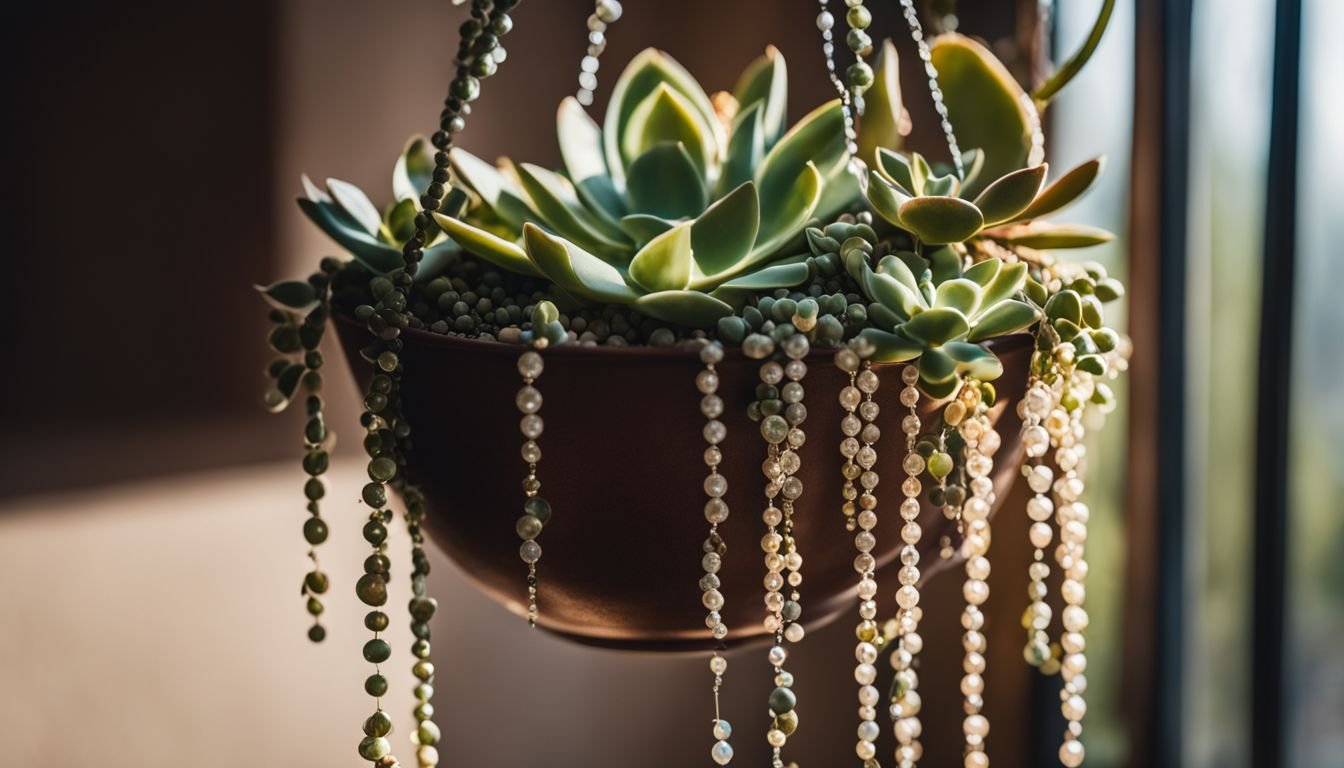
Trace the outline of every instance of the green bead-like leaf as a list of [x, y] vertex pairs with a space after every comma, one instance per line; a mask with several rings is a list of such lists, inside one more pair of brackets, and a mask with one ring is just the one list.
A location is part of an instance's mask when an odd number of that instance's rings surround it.
[[515, 243], [505, 240], [457, 219], [434, 213], [434, 219], [445, 232], [468, 252], [503, 269], [524, 275], [541, 276], [542, 274], [530, 260], [526, 252]]
[[529, 223], [524, 226], [524, 240], [527, 252], [535, 266], [549, 279], [562, 289], [575, 296], [600, 302], [621, 304], [632, 302], [637, 295], [625, 282], [619, 270], [568, 241], [548, 234], [535, 225]]
[[633, 308], [650, 317], [668, 322], [695, 328], [712, 328], [716, 326], [719, 319], [731, 315], [733, 310], [730, 305], [709, 295], [696, 291], [681, 290], [652, 293], [638, 297], [633, 303]]
[[532, 323], [537, 326], [559, 321], [559, 311], [555, 304], [549, 301], [540, 301], [535, 306], [531, 318]]
[[860, 158], [873, 158], [879, 147], [895, 149], [900, 146], [902, 138], [901, 128], [904, 120], [902, 96], [899, 79], [899, 61], [896, 49], [890, 39], [882, 40], [879, 52], [873, 67], [875, 76], [874, 83], [864, 95], [865, 109], [861, 118], [858, 142]]
[[1063, 290], [1051, 297], [1044, 307], [1046, 315], [1053, 321], [1066, 320], [1075, 325], [1081, 325], [1083, 314], [1081, 298], [1077, 293], [1071, 290]]
[[972, 317], [978, 309], [981, 301], [981, 287], [973, 281], [963, 278], [946, 280], [937, 286], [935, 297], [934, 306], [955, 309], [966, 317]]
[[427, 140], [422, 136], [414, 136], [405, 146], [394, 167], [392, 185], [394, 198], [397, 202], [410, 200], [418, 210], [420, 196], [424, 194], [431, 182], [434, 165]]
[[632, 162], [628, 169], [627, 188], [632, 212], [647, 214], [669, 219], [693, 218], [705, 210], [709, 200], [702, 173], [685, 147], [679, 144], [663, 143], [651, 147]]
[[1092, 295], [1081, 295], [1083, 325], [1089, 328], [1095, 329], [1104, 327], [1103, 312], [1101, 301]]
[[1101, 355], [1092, 354], [1082, 356], [1077, 358], [1075, 365], [1077, 369], [1098, 376], [1104, 376], [1107, 370], [1107, 365], [1105, 360]]
[[979, 317], [967, 337], [968, 341], [977, 342], [1013, 333], [1028, 327], [1039, 319], [1039, 312], [1028, 304], [1014, 300], [1004, 300], [987, 308]]
[[963, 242], [977, 233], [984, 222], [979, 210], [971, 203], [955, 197], [917, 197], [909, 200], [899, 207], [900, 226], [913, 234], [925, 244], [934, 245]]
[[1103, 302], [1109, 302], [1118, 299], [1124, 295], [1125, 290], [1123, 284], [1113, 278], [1108, 277], [1098, 281], [1094, 289], [1094, 295]]
[[938, 346], [966, 336], [970, 327], [964, 315], [955, 309], [947, 308], [932, 308], [914, 316], [901, 326], [901, 331], [910, 338], [921, 342], [928, 346]]
[[745, 182], [711, 206], [694, 221], [691, 229], [693, 255], [698, 274], [696, 279], [711, 278], [727, 272], [740, 263], [748, 256], [758, 236], [760, 223], [760, 207], [755, 185], [751, 182]]
[[312, 306], [317, 300], [316, 290], [307, 280], [287, 280], [274, 283], [268, 286], [254, 285], [255, 289], [259, 291], [272, 306], [285, 311], [305, 310]]
[[629, 266], [629, 278], [645, 290], [651, 292], [679, 290], [686, 288], [690, 280], [692, 263], [692, 250], [691, 223], [681, 224], [654, 238], [635, 255]]
[[[1025, 166], [1031, 146], [1031, 121], [1027, 109], [1033, 109], [1029, 99], [1002, 63], [980, 44], [962, 35], [945, 33], [934, 40], [931, 47], [932, 63], [937, 69], [950, 122], [955, 126], [960, 145], [982, 149], [985, 154], [985, 166], [978, 179], [986, 183]], [[978, 195], [981, 188], [967, 184], [962, 194], [968, 197]]]
[[1039, 194], [1047, 172], [1047, 164], [1043, 163], [1036, 166], [1015, 171], [998, 179], [985, 188], [974, 201], [984, 217], [985, 226], [991, 226], [1014, 219], [1029, 207]]
[[905, 362], [920, 356], [924, 351], [923, 345], [913, 341], [897, 333], [890, 333], [873, 328], [866, 328], [860, 332], [859, 336], [873, 346], [874, 352], [871, 359], [876, 362]]
[[1030, 206], [1013, 218], [1017, 221], [1027, 221], [1045, 217], [1062, 209], [1078, 199], [1090, 189], [1104, 168], [1104, 158], [1100, 157], [1083, 163], [1069, 171], [1042, 190]]

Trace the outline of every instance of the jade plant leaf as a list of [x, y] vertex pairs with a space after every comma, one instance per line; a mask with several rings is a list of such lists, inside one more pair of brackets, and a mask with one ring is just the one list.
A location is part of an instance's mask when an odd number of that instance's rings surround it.
[[874, 328], [866, 328], [860, 332], [859, 336], [873, 346], [874, 350], [872, 359], [877, 362], [905, 362], [920, 356], [924, 351], [923, 345], [913, 341], [897, 333], [891, 333]]
[[490, 209], [505, 223], [516, 231], [520, 231], [523, 222], [530, 218], [531, 214], [522, 189], [517, 182], [494, 167], [462, 149], [456, 148], [451, 151], [451, 160], [456, 176], [466, 184], [481, 200]]
[[1015, 219], [1033, 203], [1041, 189], [1047, 173], [1047, 164], [1042, 164], [1012, 172], [994, 181], [977, 196], [974, 203], [984, 217], [984, 226], [992, 226]]
[[[1027, 165], [1031, 142], [1030, 99], [1001, 62], [983, 46], [967, 37], [952, 33], [938, 36], [931, 45], [932, 63], [937, 69], [951, 123], [955, 126], [960, 146], [980, 148], [985, 154], [984, 168], [977, 178], [988, 182]], [[962, 194], [968, 197], [977, 195], [982, 187], [967, 184]]]
[[1003, 372], [1002, 364], [995, 355], [977, 344], [953, 341], [943, 346], [941, 351], [954, 361], [957, 373], [962, 376], [969, 376], [982, 381], [991, 381], [1000, 377]]
[[902, 332], [911, 338], [931, 347], [942, 345], [956, 339], [965, 337], [970, 328], [965, 316], [960, 312], [954, 309], [940, 307], [928, 309], [914, 316], [900, 327]]
[[[767, 154], [756, 171], [755, 180], [761, 200], [761, 209], [769, 219], [788, 220], [774, 213], [778, 208], [796, 197], [791, 189], [809, 165], [818, 175], [818, 196], [820, 192], [820, 179], [827, 176], [837, 164], [845, 163], [843, 124], [843, 114], [839, 100], [833, 100], [812, 111], [791, 128]], [[817, 211], [817, 215], [824, 218], [829, 212]], [[763, 230], [769, 231], [773, 228], [763, 226]]]
[[347, 250], [359, 261], [375, 273], [382, 274], [402, 266], [403, 260], [399, 249], [379, 240], [357, 225], [352, 226], [348, 220], [335, 212], [330, 204], [321, 204], [305, 198], [299, 198], [298, 203], [302, 211], [335, 241]]
[[[760, 208], [763, 214], [756, 243], [747, 262], [756, 263], [773, 254], [785, 244], [799, 237], [807, 223], [815, 213], [821, 196], [822, 178], [815, 165], [807, 161], [800, 169], [796, 177], [786, 183], [772, 173], [762, 181], [757, 181]], [[774, 185], [767, 188], [765, 184]]]
[[[988, 307], [1013, 296], [1023, 290], [1028, 276], [1028, 269], [1025, 263], [1018, 262], [1014, 264], [1006, 264], [997, 270], [993, 279], [986, 285], [982, 299], [982, 305]], [[998, 262], [997, 258], [989, 261]]]
[[765, 155], [767, 145], [765, 134], [763, 105], [757, 104], [735, 116], [732, 129], [718, 183], [718, 190], [732, 189], [741, 184], [752, 179], [754, 171], [761, 163]]
[[727, 271], [741, 262], [749, 254], [758, 234], [760, 225], [760, 207], [755, 185], [749, 181], [742, 184], [707, 209], [692, 225], [692, 246], [695, 263], [701, 276], [714, 276]]
[[1104, 168], [1104, 157], [1098, 157], [1083, 163], [1069, 171], [1046, 187], [1029, 207], [1015, 216], [1015, 220], [1026, 221], [1041, 218], [1061, 210], [1079, 198], [1090, 189]]
[[802, 262], [791, 262], [772, 265], [731, 280], [714, 289], [711, 295], [739, 309], [746, 303], [747, 299], [762, 292], [780, 288], [791, 288], [805, 282], [811, 273], [807, 264]]
[[600, 129], [574, 97], [567, 97], [561, 104], [557, 112], [557, 134], [565, 169], [580, 198], [590, 210], [614, 222], [626, 213], [624, 202], [607, 171], [606, 163], [602, 151]]
[[1039, 312], [1032, 306], [1023, 302], [1014, 300], [1003, 300], [992, 306], [981, 315], [967, 337], [968, 341], [977, 342], [1015, 332], [1026, 328], [1039, 319]]
[[934, 306], [953, 309], [968, 317], [973, 316], [980, 306], [982, 292], [980, 286], [973, 281], [963, 278], [957, 278], [944, 281], [936, 287]]
[[638, 296], [626, 283], [617, 269], [568, 241], [548, 234], [529, 222], [524, 227], [524, 240], [528, 254], [536, 266], [553, 282], [572, 295], [609, 303], [629, 303]]
[[910, 162], [905, 156], [886, 148], [880, 148], [876, 153], [877, 172], [883, 178], [896, 187], [907, 196], [914, 196], [915, 185]]
[[918, 197], [910, 199], [901, 204], [898, 210], [898, 219], [905, 228], [926, 244], [935, 245], [962, 242], [974, 235], [982, 228], [983, 220], [980, 211], [971, 203], [959, 198], [939, 196], [935, 197]]
[[918, 297], [917, 289], [912, 290], [898, 279], [885, 274], [868, 271], [864, 275], [863, 287], [866, 293], [884, 306], [895, 312], [901, 321], [907, 320], [924, 309]]
[[629, 267], [629, 277], [639, 286], [649, 292], [667, 291], [685, 289], [690, 280], [692, 261], [692, 247], [691, 224], [685, 222], [655, 237], [634, 256]]
[[687, 149], [682, 144], [664, 143], [651, 147], [637, 158], [628, 168], [627, 189], [632, 211], [669, 219], [692, 218], [704, 211], [708, 201], [708, 191], [705, 187], [704, 178]]

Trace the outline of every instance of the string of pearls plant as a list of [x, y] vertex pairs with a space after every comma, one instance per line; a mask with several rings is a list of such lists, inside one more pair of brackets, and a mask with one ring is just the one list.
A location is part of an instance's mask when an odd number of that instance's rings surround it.
[[917, 408], [919, 402], [918, 371], [914, 366], [906, 365], [900, 370], [904, 385], [899, 400], [908, 410], [901, 424], [906, 440], [906, 450], [901, 466], [906, 476], [902, 483], [901, 516], [904, 522], [901, 531], [903, 546], [900, 553], [900, 587], [897, 593], [898, 611], [896, 618], [896, 646], [891, 657], [891, 664], [895, 672], [889, 696], [889, 704], [897, 746], [895, 757], [899, 768], [910, 768], [922, 757], [922, 724], [919, 718], [923, 703], [918, 693], [918, 675], [913, 665], [924, 644], [918, 630], [923, 609], [919, 606], [920, 554], [918, 548], [923, 532], [917, 521], [921, 508], [919, 500], [922, 489], [920, 478], [926, 468], [926, 461], [917, 448], [917, 438], [922, 427]]
[[700, 410], [706, 421], [703, 434], [707, 447], [703, 455], [708, 472], [703, 486], [708, 497], [703, 513], [709, 524], [709, 535], [703, 545], [701, 563], [704, 573], [699, 584], [702, 594], [702, 604], [708, 612], [705, 622], [716, 645], [710, 659], [710, 670], [713, 675], [714, 716], [711, 730], [715, 740], [710, 756], [718, 765], [728, 765], [734, 754], [729, 740], [732, 733], [731, 723], [721, 717], [720, 696], [728, 661], [721, 654], [728, 631], [720, 612], [725, 603], [719, 575], [726, 544], [719, 533], [718, 526], [729, 518], [729, 508], [724, 498], [727, 491], [727, 479], [717, 471], [723, 457], [721, 445], [727, 436], [726, 426], [718, 418], [723, 415], [724, 402], [718, 394], [719, 378], [715, 365], [723, 359], [723, 347], [716, 343], [706, 343], [700, 350], [699, 357], [705, 368], [696, 377], [697, 390], [701, 393]]

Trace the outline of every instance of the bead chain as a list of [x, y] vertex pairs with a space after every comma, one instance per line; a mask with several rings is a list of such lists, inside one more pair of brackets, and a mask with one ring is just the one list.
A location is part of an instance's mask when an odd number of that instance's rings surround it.
[[964, 764], [966, 768], [988, 768], [989, 758], [985, 751], [985, 740], [990, 730], [989, 721], [982, 715], [986, 641], [982, 631], [985, 617], [980, 607], [988, 600], [990, 564], [986, 556], [991, 540], [989, 516], [994, 501], [992, 452], [998, 448], [997, 436], [985, 413], [987, 409], [981, 399], [977, 383], [967, 379], [958, 398], [966, 406], [967, 415], [960, 423], [960, 433], [965, 443], [965, 469], [970, 478], [970, 493], [961, 511], [966, 531], [963, 548], [966, 559], [963, 592], [965, 607], [962, 618], [964, 630], [963, 645], [965, 652], [961, 689], [964, 699], [963, 731], [965, 740]]
[[913, 667], [915, 658], [922, 648], [922, 638], [917, 631], [923, 608], [918, 607], [919, 553], [918, 547], [922, 532], [917, 520], [921, 507], [919, 497], [922, 489], [919, 477], [927, 464], [916, 448], [921, 423], [916, 409], [919, 399], [918, 368], [911, 364], [902, 368], [902, 379], [905, 385], [900, 396], [901, 403], [909, 409], [902, 421], [902, 427], [906, 440], [906, 452], [902, 464], [906, 477], [902, 484], [903, 500], [899, 511], [903, 520], [900, 581], [902, 585], [897, 594], [897, 646], [890, 659], [895, 673], [890, 698], [890, 708], [897, 745], [895, 757], [899, 768], [912, 768], [922, 756], [922, 746], [919, 740], [923, 726], [918, 716], [923, 702], [917, 692], [918, 676]]
[[1022, 654], [1029, 665], [1047, 670], [1052, 658], [1047, 630], [1052, 620], [1052, 609], [1046, 601], [1048, 590], [1045, 582], [1051, 570], [1045, 560], [1045, 549], [1053, 540], [1053, 529], [1049, 522], [1054, 513], [1054, 504], [1048, 495], [1053, 479], [1052, 469], [1041, 461], [1049, 446], [1050, 436], [1041, 425], [1042, 420], [1049, 412], [1054, 400], [1053, 394], [1039, 378], [1033, 377], [1018, 409], [1022, 422], [1021, 436], [1027, 458], [1023, 473], [1033, 494], [1026, 507], [1028, 516], [1032, 522], [1029, 527], [1029, 541], [1034, 549], [1033, 560], [1028, 569], [1029, 580], [1028, 595], [1030, 603], [1022, 619], [1028, 638]]
[[329, 577], [321, 570], [316, 547], [327, 539], [328, 529], [320, 514], [320, 500], [325, 494], [325, 487], [321, 479], [329, 467], [329, 454], [325, 448], [328, 435], [323, 409], [321, 368], [323, 360], [319, 347], [329, 313], [330, 273], [337, 269], [335, 262], [323, 259], [322, 271], [310, 276], [309, 281], [316, 290], [318, 304], [304, 319], [298, 335], [304, 351], [302, 383], [308, 393], [305, 404], [308, 419], [304, 429], [304, 456], [301, 464], [309, 477], [305, 484], [305, 495], [310, 518], [304, 522], [304, 535], [310, 546], [308, 554], [313, 569], [306, 574], [301, 592], [307, 598], [306, 607], [314, 622], [307, 633], [311, 642], [321, 642], [327, 633], [319, 620], [325, 608], [319, 597], [329, 588]]
[[594, 12], [587, 17], [588, 43], [586, 54], [581, 61], [578, 78], [579, 88], [576, 94], [576, 99], [582, 106], [589, 106], [593, 103], [594, 93], [598, 85], [597, 74], [600, 64], [599, 58], [606, 48], [606, 32], [609, 26], [621, 18], [623, 10], [620, 0], [596, 0]]
[[[1088, 569], [1084, 549], [1090, 512], [1080, 499], [1084, 489], [1082, 458], [1084, 429], [1081, 422], [1082, 408], [1074, 408], [1067, 412], [1057, 403], [1046, 420], [1046, 430], [1051, 433], [1052, 444], [1056, 446], [1055, 461], [1062, 475], [1055, 480], [1056, 518], [1060, 531], [1060, 542], [1055, 551], [1056, 562], [1065, 576], [1060, 588], [1064, 606], [1061, 616], [1063, 631], [1060, 643], [1063, 654], [1060, 670], [1065, 684], [1061, 692], [1061, 711], [1067, 723], [1067, 730], [1059, 752], [1061, 763], [1068, 768], [1078, 768], [1084, 761], [1084, 748], [1080, 740], [1086, 707], [1084, 696], [1087, 687], [1084, 631], [1088, 624], [1088, 615], [1083, 605], [1085, 598], [1085, 581]], [[1068, 369], [1062, 378], [1066, 392], [1073, 375], [1082, 375]]]
[[[768, 652], [768, 659], [775, 672], [775, 688], [769, 696], [769, 708], [773, 717], [766, 739], [773, 749], [772, 768], [783, 768], [782, 748], [797, 726], [796, 696], [792, 690], [793, 676], [783, 668], [788, 655], [784, 642], [796, 643], [802, 640], [805, 631], [799, 621], [801, 614], [800, 595], [802, 556], [798, 553], [793, 532], [794, 503], [803, 493], [803, 483], [796, 475], [801, 465], [797, 451], [805, 442], [805, 434], [799, 425], [806, 419], [802, 381], [808, 371], [802, 359], [808, 353], [809, 345], [805, 336], [797, 333], [780, 343], [789, 359], [785, 366], [771, 360], [761, 366], [760, 377], [765, 386], [772, 387], [788, 379], [780, 389], [780, 397], [786, 405], [783, 414], [772, 414], [761, 419], [761, 431], [769, 446], [763, 471], [768, 480], [765, 490], [768, 505], [762, 516], [768, 530], [761, 543], [767, 568], [765, 602], [768, 612], [764, 627], [775, 635], [775, 642]], [[792, 590], [787, 601], [781, 591], [786, 580]]]
[[719, 573], [726, 547], [717, 527], [729, 517], [729, 508], [724, 499], [727, 489], [727, 479], [717, 471], [723, 457], [720, 445], [726, 437], [726, 427], [719, 417], [724, 413], [724, 402], [717, 392], [720, 382], [716, 367], [723, 357], [723, 347], [717, 343], [707, 343], [700, 349], [700, 358], [705, 367], [696, 377], [696, 386], [701, 395], [700, 411], [707, 420], [702, 432], [708, 446], [704, 453], [704, 461], [709, 470], [703, 486], [708, 497], [703, 513], [709, 524], [709, 536], [704, 544], [701, 562], [704, 572], [699, 584], [702, 594], [702, 604], [707, 611], [706, 625], [717, 645], [711, 656], [709, 667], [713, 677], [714, 716], [711, 729], [715, 742], [711, 748], [711, 757], [718, 765], [727, 765], [733, 757], [733, 750], [729, 742], [732, 731], [730, 723], [720, 717], [720, 694], [728, 662], [721, 654], [728, 631], [721, 614], [724, 603]]
[[432, 702], [435, 668], [431, 658], [430, 622], [437, 609], [437, 601], [427, 594], [427, 578], [430, 572], [430, 565], [424, 549], [425, 537], [422, 527], [426, 516], [425, 498], [419, 489], [413, 486], [407, 486], [402, 489], [406, 502], [405, 520], [412, 544], [411, 600], [409, 604], [412, 634], [415, 638], [411, 647], [413, 658], [412, 673], [417, 682], [413, 691], [416, 701], [413, 713], [416, 723], [414, 739], [417, 744], [417, 759], [422, 766], [432, 766], [438, 763], [437, 745], [441, 738], [441, 731], [433, 720], [434, 710]]
[[520, 431], [525, 439], [520, 454], [528, 469], [522, 483], [525, 498], [523, 513], [516, 523], [516, 531], [522, 541], [519, 551], [520, 558], [528, 565], [527, 588], [528, 603], [527, 618], [530, 627], [536, 627], [538, 618], [537, 563], [543, 551], [536, 540], [551, 517], [551, 505], [538, 494], [542, 486], [536, 474], [541, 453], [538, 441], [544, 429], [544, 423], [540, 414], [542, 395], [533, 383], [541, 376], [544, 366], [542, 356], [536, 350], [528, 350], [519, 357], [517, 365], [523, 384], [516, 397], [516, 404], [521, 414]]
[[[876, 377], [868, 367], [864, 367], [864, 385], [868, 394], [861, 392], [859, 378], [860, 357], [854, 349], [846, 347], [838, 351], [835, 358], [836, 367], [848, 374], [849, 382], [839, 393], [839, 402], [846, 413], [841, 422], [841, 430], [845, 436], [840, 445], [840, 453], [844, 457], [842, 495], [847, 530], [863, 529], [855, 538], [857, 553], [853, 566], [859, 574], [858, 590], [860, 621], [856, 628], [856, 662], [855, 679], [859, 686], [859, 723], [856, 753], [866, 764], [876, 766], [874, 743], [879, 733], [876, 723], [878, 692], [874, 685], [876, 674], [874, 664], [878, 655], [876, 624], [876, 582], [874, 578], [876, 563], [871, 551], [875, 546], [875, 537], [871, 532], [877, 525], [876, 498], [872, 492], [878, 481], [878, 474], [871, 469], [877, 457], [872, 445], [880, 435], [874, 421], [878, 408], [871, 395], [877, 384]], [[860, 496], [854, 481], [858, 479], [865, 489]], [[864, 410], [864, 424], [857, 412]], [[856, 516], [855, 499], [861, 509]], [[861, 463], [867, 461], [867, 468], [861, 468]]]
[[932, 56], [914, 5], [914, 0], [901, 0], [903, 13], [911, 32], [911, 36], [917, 46], [919, 55], [924, 64], [924, 69], [928, 79], [931, 96], [943, 130], [952, 160], [959, 178], [965, 178], [962, 156], [944, 100], [944, 96], [938, 81], [938, 71], [932, 60]]
[[[361, 418], [368, 432], [364, 444], [371, 458], [367, 471], [371, 480], [362, 491], [363, 499], [373, 510], [363, 530], [375, 551], [365, 562], [365, 573], [355, 585], [360, 600], [374, 609], [366, 615], [365, 624], [375, 635], [363, 647], [364, 658], [376, 667], [365, 683], [366, 692], [375, 698], [375, 712], [364, 722], [364, 738], [359, 745], [359, 754], [380, 768], [399, 766], [386, 737], [391, 729], [391, 721], [379, 704], [388, 687], [378, 665], [390, 658], [390, 646], [378, 636], [389, 625], [388, 615], [377, 609], [386, 603], [389, 563], [386, 553], [386, 527], [393, 515], [387, 508], [387, 485], [396, 479], [404, 459], [396, 445], [409, 437], [409, 426], [399, 413], [391, 424], [380, 414], [399, 387], [403, 369], [399, 354], [402, 348], [399, 331], [409, 323], [405, 312], [409, 286], [414, 282], [431, 222], [431, 213], [441, 208], [451, 176], [449, 151], [455, 134], [464, 129], [470, 102], [479, 97], [480, 79], [492, 75], [504, 55], [498, 40], [513, 27], [509, 12], [520, 0], [473, 0], [471, 18], [462, 24], [456, 64], [457, 70], [440, 117], [440, 129], [430, 138], [436, 149], [432, 179], [420, 200], [422, 209], [415, 217], [415, 231], [403, 248], [404, 268], [395, 275], [391, 288], [376, 296], [379, 305], [366, 313], [368, 328], [378, 339], [366, 357], [377, 366], [365, 399], [366, 410]], [[425, 707], [433, 687], [422, 681], [416, 692], [426, 694], [417, 708], [417, 741], [438, 731], [430, 719], [433, 707]], [[437, 752], [431, 745], [422, 744], [417, 756], [422, 767], [437, 763]], [[399, 487], [408, 488], [402, 476]]]

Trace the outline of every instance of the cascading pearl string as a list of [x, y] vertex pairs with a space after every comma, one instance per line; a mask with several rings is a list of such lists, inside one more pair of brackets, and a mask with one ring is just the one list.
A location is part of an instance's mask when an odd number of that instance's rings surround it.
[[579, 86], [575, 98], [583, 106], [589, 106], [593, 103], [594, 95], [598, 85], [597, 74], [600, 64], [599, 58], [606, 48], [607, 44], [606, 34], [609, 27], [621, 18], [623, 10], [620, 0], [596, 0], [593, 13], [587, 18], [587, 34], [588, 44], [585, 55], [581, 61], [578, 78]]
[[529, 626], [536, 627], [539, 615], [538, 602], [537, 564], [543, 551], [536, 539], [551, 517], [551, 505], [538, 494], [542, 486], [536, 474], [541, 453], [538, 441], [544, 429], [544, 423], [540, 414], [542, 402], [541, 392], [533, 385], [544, 369], [542, 357], [536, 350], [528, 350], [519, 357], [517, 367], [524, 383], [516, 398], [517, 407], [521, 413], [520, 430], [525, 439], [521, 452], [522, 457], [527, 466], [527, 473], [522, 484], [525, 496], [524, 511], [516, 524], [516, 531], [522, 540], [519, 552], [521, 559], [528, 565], [527, 588], [527, 617]]
[[711, 729], [715, 740], [711, 750], [711, 758], [719, 765], [728, 765], [734, 754], [729, 740], [732, 730], [730, 723], [720, 716], [720, 694], [728, 661], [721, 655], [728, 630], [722, 619], [724, 600], [719, 576], [726, 545], [718, 531], [718, 526], [729, 518], [729, 509], [724, 497], [727, 491], [727, 479], [717, 471], [723, 457], [720, 445], [727, 437], [726, 427], [719, 417], [724, 413], [724, 402], [717, 392], [720, 381], [715, 365], [723, 359], [723, 349], [718, 343], [707, 343], [700, 349], [700, 358], [705, 368], [696, 377], [697, 390], [701, 393], [700, 412], [707, 420], [702, 432], [707, 445], [703, 457], [708, 470], [704, 483], [707, 500], [703, 513], [709, 524], [709, 535], [704, 544], [701, 562], [704, 573], [699, 584], [702, 595], [702, 605], [708, 612], [705, 623], [717, 645], [712, 653], [709, 666], [713, 677], [714, 716]]
[[989, 421], [977, 381], [967, 380], [957, 398], [965, 407], [967, 414], [960, 422], [959, 430], [964, 442], [965, 471], [970, 478], [970, 493], [962, 508], [962, 517], [965, 528], [963, 552], [966, 559], [963, 592], [965, 607], [962, 618], [965, 655], [961, 685], [964, 707], [963, 732], [965, 741], [964, 768], [987, 768], [990, 762], [984, 746], [990, 729], [989, 720], [982, 714], [986, 641], [983, 633], [984, 615], [981, 607], [988, 600], [990, 564], [987, 555], [991, 539], [989, 516], [995, 497], [991, 478], [993, 467], [992, 453], [998, 448], [997, 435]]
[[921, 422], [917, 412], [919, 398], [917, 366], [907, 364], [902, 370], [902, 380], [905, 385], [900, 395], [900, 402], [909, 409], [902, 421], [902, 430], [906, 439], [906, 452], [902, 464], [906, 477], [902, 484], [903, 499], [899, 511], [904, 522], [901, 533], [903, 545], [900, 555], [902, 566], [899, 575], [901, 586], [897, 593], [897, 646], [891, 656], [891, 664], [895, 671], [890, 698], [890, 712], [897, 744], [895, 758], [899, 768], [912, 768], [922, 756], [922, 723], [918, 716], [923, 704], [917, 691], [918, 677], [913, 667], [915, 658], [922, 648], [922, 639], [917, 630], [922, 613], [917, 585], [920, 577], [918, 546], [923, 533], [917, 521], [921, 507], [919, 497], [922, 489], [919, 477], [926, 469], [926, 462], [916, 448]]
[[962, 156], [938, 80], [939, 75], [936, 67], [932, 61], [931, 51], [927, 43], [913, 0], [901, 0], [903, 13], [911, 32], [911, 36], [915, 43], [927, 77], [932, 99], [941, 124], [953, 163], [958, 177], [964, 179], [965, 175]]

